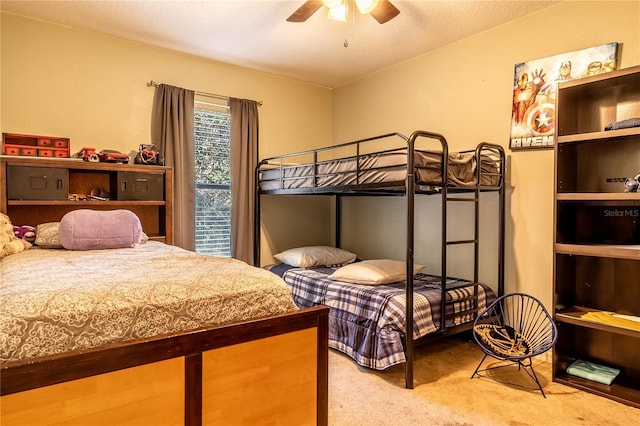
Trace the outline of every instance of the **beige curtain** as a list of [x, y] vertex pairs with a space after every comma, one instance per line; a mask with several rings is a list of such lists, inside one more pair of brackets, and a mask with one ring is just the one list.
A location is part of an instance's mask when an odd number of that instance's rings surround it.
[[232, 257], [253, 265], [255, 201], [255, 168], [257, 164], [258, 152], [258, 105], [256, 101], [230, 98], [231, 132], [231, 158], [232, 164], [231, 181], [232, 203], [231, 243]]
[[152, 140], [162, 154], [165, 161], [165, 165], [173, 167], [174, 184], [173, 203], [173, 213], [174, 233], [173, 244], [188, 250], [195, 250], [195, 164], [194, 141], [194, 91], [168, 85], [160, 84], [156, 88], [152, 121]]

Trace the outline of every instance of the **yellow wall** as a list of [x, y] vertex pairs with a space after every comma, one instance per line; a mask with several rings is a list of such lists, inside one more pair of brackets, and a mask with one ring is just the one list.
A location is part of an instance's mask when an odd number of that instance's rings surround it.
[[[150, 143], [150, 122], [154, 89], [146, 85], [150, 80], [210, 93], [262, 101], [260, 109], [260, 156], [265, 157], [327, 144], [331, 137], [332, 92], [328, 89], [229, 65], [92, 33], [3, 13], [1, 23], [1, 131], [8, 132], [70, 137], [72, 154], [85, 146], [101, 149], [115, 149], [127, 153], [137, 150], [140, 143]], [[271, 203], [267, 199], [265, 213], [271, 226], [263, 234], [263, 256], [266, 263], [272, 260], [270, 253], [288, 248], [286, 241], [309, 243], [318, 235], [310, 235], [306, 241], [288, 224], [289, 220], [268, 207]], [[327, 229], [331, 220], [330, 206], [295, 202], [288, 210], [299, 216], [310, 217], [323, 229]], [[275, 240], [283, 245], [273, 247], [269, 245]], [[271, 237], [269, 229], [278, 229]], [[329, 244], [330, 238], [322, 242]]]
[[[466, 39], [392, 67], [335, 90], [333, 105], [333, 137], [339, 142], [392, 131], [408, 134], [417, 129], [436, 131], [444, 134], [453, 150], [470, 148], [480, 141], [490, 141], [504, 146], [510, 158], [510, 184], [507, 207], [506, 291], [524, 291], [542, 299], [548, 307], [552, 300], [553, 183], [554, 179], [553, 150], [511, 152], [508, 148], [514, 64], [612, 42], [621, 42], [619, 68], [640, 64], [640, 2], [569, 2], [560, 3], [511, 23]], [[377, 226], [373, 212], [380, 209], [385, 201], [357, 199], [345, 214], [345, 245], [365, 257], [377, 243], [388, 255], [403, 254], [403, 227], [385, 222], [385, 227]], [[416, 262], [434, 266], [431, 253], [434, 249], [421, 234], [435, 234], [427, 219], [417, 225]], [[492, 281], [491, 257], [484, 251], [481, 275]], [[387, 231], [376, 241], [355, 239], [373, 229]], [[418, 206], [430, 214], [438, 214], [431, 201], [421, 201]], [[490, 227], [494, 226], [487, 212], [483, 217]], [[362, 206], [366, 207], [366, 214], [359, 213]], [[396, 210], [404, 207], [397, 201]]]
[[[620, 68], [640, 64], [640, 2], [569, 2], [561, 3], [514, 22], [477, 35], [387, 69], [333, 91], [229, 65], [6, 14], [1, 15], [1, 131], [66, 136], [72, 139], [72, 151], [87, 146], [118, 149], [127, 152], [148, 141], [153, 90], [145, 85], [150, 79], [199, 91], [260, 100], [261, 157], [326, 145], [331, 140], [337, 143], [392, 131], [408, 134], [419, 128], [443, 133], [453, 150], [466, 149], [483, 140], [503, 144], [509, 153], [511, 187], [508, 193], [506, 279], [507, 291], [521, 290], [541, 298], [549, 307], [552, 299], [553, 183], [553, 150], [511, 152], [508, 147], [513, 70], [516, 63], [617, 41], [621, 43]], [[297, 245], [331, 243], [331, 204], [324, 200], [264, 198], [263, 264], [272, 262], [271, 253]], [[403, 208], [402, 200], [362, 199], [345, 202], [343, 245], [364, 257], [404, 257], [404, 230], [395, 215]], [[439, 233], [429, 215], [438, 214], [433, 200], [420, 200], [418, 206], [427, 213], [418, 220], [419, 246], [416, 251], [417, 261], [436, 268], [429, 239]], [[489, 215], [496, 199], [489, 199], [489, 207], [483, 212], [485, 248], [480, 276], [493, 283], [496, 278], [491, 264], [495, 243], [491, 232], [496, 226]], [[463, 212], [453, 211], [453, 227], [458, 230]], [[455, 269], [463, 269], [463, 255], [450, 259]]]

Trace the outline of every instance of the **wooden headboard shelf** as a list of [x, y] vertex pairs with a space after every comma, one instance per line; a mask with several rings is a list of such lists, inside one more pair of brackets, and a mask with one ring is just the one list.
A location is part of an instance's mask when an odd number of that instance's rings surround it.
[[[15, 226], [27, 225], [36, 226], [42, 223], [59, 221], [69, 211], [86, 208], [100, 210], [128, 209], [137, 214], [141, 221], [145, 233], [152, 239], [171, 244], [173, 240], [172, 203], [172, 168], [163, 166], [155, 166], [88, 162], [78, 159], [47, 159], [28, 157], [0, 156], [0, 211], [8, 215]], [[75, 194], [81, 198], [91, 193], [93, 188], [98, 188], [109, 194], [108, 200], [69, 200]]]

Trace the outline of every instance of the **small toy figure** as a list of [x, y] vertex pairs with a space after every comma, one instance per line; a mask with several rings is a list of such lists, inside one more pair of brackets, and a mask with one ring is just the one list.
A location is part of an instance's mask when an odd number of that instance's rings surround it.
[[91, 200], [95, 200], [106, 201], [110, 199], [110, 193], [101, 188], [97, 187], [91, 190], [90, 194], [87, 195], [87, 199]]
[[109, 162], [127, 164], [129, 161], [129, 155], [123, 154], [118, 151], [114, 150], [110, 150], [104, 149], [98, 153], [99, 160], [102, 162]]
[[157, 148], [154, 144], [141, 144], [139, 147], [139, 151], [134, 160], [135, 164], [159, 165], [163, 165], [163, 161]]
[[85, 161], [92, 162], [98, 162], [101, 160], [96, 152], [95, 148], [85, 147], [83, 147], [80, 151], [75, 154], [74, 153], [74, 157], [81, 158]]
[[68, 194], [68, 200], [71, 201], [83, 201], [87, 199], [87, 197], [85, 194], [71, 193], [73, 194]]
[[627, 179], [625, 182], [625, 187], [624, 192], [628, 193], [639, 192], [640, 192], [640, 172], [632, 179]]

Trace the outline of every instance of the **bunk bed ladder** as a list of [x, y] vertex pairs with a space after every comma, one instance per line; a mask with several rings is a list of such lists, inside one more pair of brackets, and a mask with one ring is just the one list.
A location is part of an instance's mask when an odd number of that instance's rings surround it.
[[[442, 298], [445, 302], [442, 305], [443, 311], [440, 318], [440, 331], [447, 331], [447, 320], [452, 320], [470, 315], [477, 315], [478, 311], [479, 263], [479, 229], [480, 225], [479, 214], [479, 208], [480, 190], [478, 185], [472, 191], [474, 197], [451, 196], [445, 195], [444, 203], [454, 202], [463, 203], [473, 203], [474, 217], [473, 228], [473, 239], [448, 240], [446, 225], [446, 218], [443, 222], [443, 262], [442, 268], [443, 268]], [[446, 300], [446, 292], [453, 287], [446, 287], [446, 269], [447, 249], [453, 245], [473, 244], [474, 251], [473, 260], [473, 294], [464, 298], [455, 300]], [[467, 308], [455, 313], [454, 303], [465, 303]], [[465, 287], [469, 284], [463, 284], [458, 287]], [[442, 214], [446, 214], [445, 209]]]

